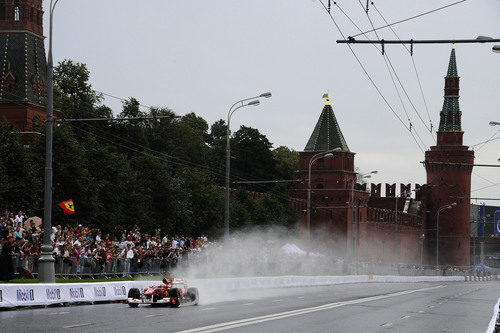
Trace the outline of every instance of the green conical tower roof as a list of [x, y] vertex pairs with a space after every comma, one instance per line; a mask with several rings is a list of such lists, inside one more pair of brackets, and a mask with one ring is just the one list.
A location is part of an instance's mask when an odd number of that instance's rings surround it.
[[455, 48], [453, 45], [451, 52], [448, 69], [447, 73], [447, 77], [456, 76], [458, 76], [456, 61]]
[[447, 131], [461, 131], [461, 117], [462, 113], [459, 106], [459, 78], [457, 68], [455, 50], [454, 44], [451, 51], [447, 74], [445, 78], [445, 90], [443, 106], [440, 116], [439, 130], [440, 132]]
[[341, 131], [328, 98], [327, 96], [327, 101], [323, 109], [318, 121], [310, 138], [308, 141], [304, 151], [323, 151], [332, 150], [336, 148], [340, 148], [344, 151], [349, 151], [349, 149]]

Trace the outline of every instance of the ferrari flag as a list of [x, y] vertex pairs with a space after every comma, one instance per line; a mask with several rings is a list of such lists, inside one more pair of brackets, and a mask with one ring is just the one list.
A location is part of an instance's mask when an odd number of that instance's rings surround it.
[[72, 199], [69, 199], [58, 204], [63, 210], [64, 214], [74, 214], [75, 212], [74, 204]]

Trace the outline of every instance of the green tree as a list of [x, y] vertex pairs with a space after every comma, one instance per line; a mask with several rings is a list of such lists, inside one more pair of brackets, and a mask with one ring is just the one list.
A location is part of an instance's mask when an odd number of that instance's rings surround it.
[[20, 134], [9, 125], [4, 122], [0, 121], [0, 198], [1, 208], [13, 210], [23, 209], [28, 212], [32, 213], [34, 208], [38, 207], [40, 199], [40, 183], [35, 174], [32, 160], [29, 156], [27, 151], [20, 143], [21, 138]]

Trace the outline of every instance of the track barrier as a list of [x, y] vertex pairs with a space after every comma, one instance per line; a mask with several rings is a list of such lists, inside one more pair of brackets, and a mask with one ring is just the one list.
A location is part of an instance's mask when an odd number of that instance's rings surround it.
[[[46, 306], [56, 304], [91, 303], [100, 302], [125, 301], [130, 288], [144, 288], [160, 283], [160, 281], [123, 281], [118, 282], [72, 283], [44, 284], [0, 284], [0, 308], [11, 308], [29, 306]], [[201, 290], [246, 290], [258, 288], [275, 288], [321, 286], [350, 283], [402, 282], [434, 282], [471, 281], [471, 277], [461, 276], [409, 276], [349, 275], [347, 276], [287, 276], [265, 277], [220, 278], [210, 279], [188, 279], [188, 284]], [[497, 276], [483, 277], [488, 280], [499, 277]]]

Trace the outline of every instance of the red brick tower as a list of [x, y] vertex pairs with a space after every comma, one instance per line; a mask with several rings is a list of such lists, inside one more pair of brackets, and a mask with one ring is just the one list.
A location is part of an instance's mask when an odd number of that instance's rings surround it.
[[[470, 258], [470, 199], [460, 199], [454, 197], [470, 198], [472, 164], [474, 163], [474, 152], [469, 150], [467, 146], [463, 145], [463, 132], [461, 126], [461, 112], [459, 106], [459, 78], [456, 65], [455, 48], [452, 48], [447, 74], [445, 78], [444, 101], [443, 108], [440, 114], [440, 121], [436, 146], [432, 146], [425, 154], [425, 163], [427, 176], [428, 194], [427, 206], [430, 213], [427, 227], [428, 231], [427, 237], [429, 261], [435, 263], [436, 243], [436, 230], [439, 226], [439, 264], [446, 265], [468, 266]], [[456, 206], [440, 211], [438, 227], [437, 223], [437, 216], [439, 208], [456, 202]]]
[[46, 100], [45, 88], [46, 66], [43, 31], [43, 17], [42, 0], [10, 0], [12, 1], [0, 1], [0, 121], [6, 120], [20, 131], [31, 131], [34, 123], [43, 123], [46, 116], [45, 106]]
[[[356, 181], [356, 174], [354, 170], [354, 153], [350, 152], [335, 116], [330, 102], [328, 98], [312, 134], [303, 152], [299, 152], [299, 167], [295, 178], [304, 180], [293, 192], [293, 197], [305, 199], [308, 187], [309, 163], [314, 155], [340, 148], [341, 151], [334, 152], [332, 157], [316, 159], [311, 166], [311, 225], [313, 250], [317, 244], [335, 246], [335, 254], [341, 256], [352, 256], [357, 243], [358, 223], [350, 223], [366, 219], [366, 205], [369, 198], [369, 193], [360, 190]], [[303, 215], [299, 225], [305, 230], [306, 225], [306, 216]]]

